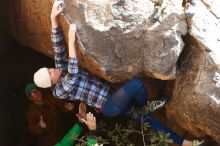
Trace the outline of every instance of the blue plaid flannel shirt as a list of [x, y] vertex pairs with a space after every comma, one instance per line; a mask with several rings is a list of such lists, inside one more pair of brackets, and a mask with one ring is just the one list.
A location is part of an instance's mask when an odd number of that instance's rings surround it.
[[71, 58], [67, 59], [67, 56], [64, 45], [64, 41], [63, 37], [62, 32], [59, 28], [54, 28], [56, 29], [52, 29], [52, 34], [51, 38], [52, 38], [53, 47], [55, 54], [54, 61], [55, 59], [55, 66], [56, 68], [61, 70], [62, 72], [62, 77], [61, 77], [53, 90], [53, 92], [54, 96], [60, 99], [64, 99], [85, 101], [87, 104], [93, 107], [100, 109], [103, 107], [106, 101], [108, 96], [110, 95], [111, 89], [107, 84], [102, 83], [99, 79], [92, 75], [82, 70], [78, 67], [78, 59], [76, 58]]

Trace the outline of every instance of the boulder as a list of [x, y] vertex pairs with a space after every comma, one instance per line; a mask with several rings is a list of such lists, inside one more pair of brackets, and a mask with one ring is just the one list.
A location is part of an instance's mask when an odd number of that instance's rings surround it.
[[219, 10], [220, 6], [220, 1], [218, 0], [203, 0], [204, 3], [213, 15], [215, 15], [219, 20], [220, 16], [220, 8]]
[[111, 82], [118, 82], [126, 80], [132, 77], [136, 74], [142, 72], [149, 76], [163, 80], [174, 79], [176, 74], [176, 63], [184, 45], [180, 36], [186, 34], [186, 25], [180, 1], [164, 1], [161, 19], [157, 23], [152, 22], [152, 17], [154, 10], [154, 3], [147, 0], [124, 0], [126, 1], [116, 0], [110, 2], [106, 0], [102, 1], [77, 0], [79, 1], [67, 1], [65, 4], [65, 8], [64, 15], [72, 22], [78, 24], [78, 35], [82, 44], [81, 48], [101, 66], [102, 70], [108, 74]]
[[[142, 72], [151, 77], [166, 80], [175, 79], [176, 75], [176, 63], [184, 45], [181, 36], [186, 34], [187, 30], [186, 24], [183, 13], [182, 2], [178, 0], [164, 0], [161, 18], [158, 22], [153, 22], [152, 17], [155, 10], [153, 1], [147, 0], [116, 0], [112, 1], [104, 0], [79, 0], [75, 1], [66, 1], [65, 4], [64, 16], [71, 22], [76, 23], [78, 27], [77, 31], [80, 48], [78, 52], [80, 60], [82, 66], [101, 77], [112, 82], [121, 82], [133, 77], [138, 73]], [[51, 48], [50, 35], [50, 23], [49, 18], [51, 7], [51, 2], [43, 0], [36, 1], [20, 0], [16, 0], [10, 3], [9, 10], [10, 23], [12, 27], [11, 33], [15, 37], [17, 41], [26, 46], [36, 49], [36, 50], [49, 56], [53, 56]], [[65, 36], [67, 31], [68, 25], [63, 17], [61, 23]]]
[[180, 69], [176, 79], [173, 83], [172, 88], [169, 86], [172, 96], [171, 100], [167, 106], [166, 111], [169, 119], [174, 121], [184, 128], [192, 134], [196, 136], [201, 137], [207, 135], [211, 136], [220, 145], [220, 34], [220, 24], [217, 18], [202, 2], [198, 1], [198, 2], [195, 8], [196, 9], [196, 13], [193, 18], [188, 20], [189, 28], [189, 33], [191, 36], [190, 45], [186, 47], [181, 57], [180, 62]]
[[[220, 50], [219, 52], [220, 43], [219, 12], [216, 6], [220, 2], [212, 0], [202, 0], [197, 3], [195, 16], [187, 21], [184, 14], [184, 9], [180, 0], [164, 0], [162, 7], [161, 16], [158, 21], [154, 21], [152, 17], [155, 11], [154, 2], [149, 0], [76, 0], [65, 2], [65, 8], [60, 23], [66, 39], [69, 22], [77, 24], [77, 54], [80, 60], [80, 65], [96, 75], [113, 83], [125, 81], [138, 74], [162, 80], [174, 80], [166, 87], [172, 96], [166, 108], [166, 112], [169, 119], [176, 122], [178, 125], [198, 137], [208, 135], [215, 139], [220, 145], [220, 115], [220, 89], [220, 72], [219, 68], [220, 62]], [[9, 1], [8, 14], [12, 36], [20, 43], [36, 50], [48, 56], [53, 56], [53, 52], [50, 39], [51, 27], [50, 21], [51, 1], [45, 0], [15, 0]], [[184, 45], [181, 37], [187, 33], [187, 28], [190, 35], [188, 44], [182, 53]], [[177, 60], [179, 65], [177, 70]]]
[[51, 26], [50, 21], [51, 1], [41, 0], [15, 0], [11, 1], [8, 1], [8, 9], [6, 9], [8, 17], [9, 24], [10, 30], [11, 35], [16, 39], [16, 41], [23, 45], [27, 47], [33, 48], [39, 52], [49, 55], [52, 47], [51, 45], [50, 32]]

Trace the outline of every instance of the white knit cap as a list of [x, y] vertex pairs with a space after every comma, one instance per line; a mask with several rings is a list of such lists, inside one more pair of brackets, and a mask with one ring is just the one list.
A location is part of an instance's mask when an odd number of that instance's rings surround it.
[[51, 87], [52, 84], [51, 83], [50, 76], [49, 75], [48, 68], [45, 67], [40, 69], [34, 74], [34, 81], [37, 86], [42, 88], [46, 88]]

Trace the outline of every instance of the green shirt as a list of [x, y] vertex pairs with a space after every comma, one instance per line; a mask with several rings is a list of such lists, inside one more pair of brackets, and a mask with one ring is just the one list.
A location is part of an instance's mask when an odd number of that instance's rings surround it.
[[[63, 139], [54, 145], [55, 146], [73, 146], [76, 142], [76, 140], [72, 140], [75, 138], [73, 137], [79, 136], [82, 132], [83, 129], [82, 128], [77, 122], [71, 129], [63, 138]], [[88, 146], [92, 146], [97, 143], [95, 139], [91, 137], [89, 137], [88, 139], [87, 137], [88, 145]]]

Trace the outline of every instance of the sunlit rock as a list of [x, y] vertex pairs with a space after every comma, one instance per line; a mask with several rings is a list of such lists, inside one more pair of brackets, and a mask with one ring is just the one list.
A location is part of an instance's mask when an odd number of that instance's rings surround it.
[[172, 94], [172, 98], [167, 107], [167, 114], [169, 118], [173, 120], [192, 134], [199, 137], [203, 136], [208, 135], [214, 139], [220, 145], [220, 34], [220, 25], [216, 17], [202, 2], [198, 2], [196, 6], [196, 13], [193, 18], [188, 20], [189, 28], [189, 32], [192, 37], [191, 41], [188, 44], [192, 44], [186, 48], [183, 53], [180, 60], [180, 69], [179, 74], [173, 84], [173, 88], [169, 89]]
[[[178, 0], [164, 0], [162, 12], [159, 21], [154, 22], [152, 18], [154, 11], [154, 3], [149, 0], [115, 0], [111, 1], [107, 0], [73, 0], [65, 2], [64, 16], [72, 22], [77, 24], [78, 42], [80, 47], [78, 54], [82, 66], [101, 77], [113, 82], [119, 82], [127, 80], [140, 73], [156, 78], [164, 80], [175, 79], [176, 75], [176, 63], [181, 52], [184, 46], [181, 36], [186, 34], [187, 29], [182, 6], [182, 2]], [[35, 49], [49, 56], [53, 56], [51, 48], [50, 35], [50, 23], [49, 18], [51, 6], [51, 1], [41, 1], [16, 0], [10, 3], [10, 24], [13, 26], [11, 32], [18, 42]], [[61, 25], [64, 31], [65, 37], [68, 27], [67, 22], [61, 15]]]

